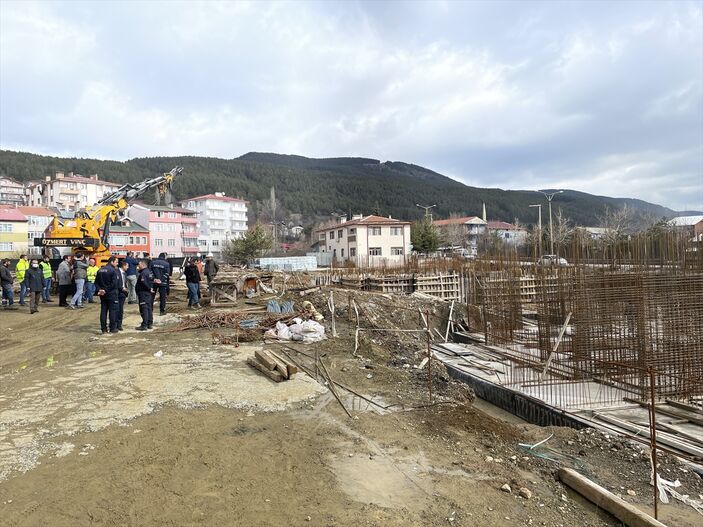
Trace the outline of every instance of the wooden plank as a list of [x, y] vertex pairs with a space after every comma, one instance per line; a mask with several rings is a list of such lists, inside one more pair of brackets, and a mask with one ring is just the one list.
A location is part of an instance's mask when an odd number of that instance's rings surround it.
[[666, 403], [676, 408], [690, 412], [698, 414], [703, 415], [703, 409], [698, 407], [681, 402], [668, 399], [666, 399]]
[[266, 351], [260, 350], [262, 351], [256, 350], [255, 352], [255, 356], [258, 361], [265, 366], [270, 370], [274, 370], [276, 366], [275, 360]]
[[272, 350], [267, 352], [286, 365], [288, 377], [290, 379], [294, 378], [295, 374], [298, 373], [298, 367], [290, 361], [278, 354]]
[[275, 382], [281, 382], [283, 379], [282, 375], [278, 372], [269, 370], [267, 367], [260, 363], [253, 357], [248, 357], [246, 363], [253, 367]]
[[[656, 412], [665, 415], [679, 419], [685, 420], [703, 427], [703, 418], [699, 418], [695, 416], [685, 414], [668, 409], [663, 408], [659, 405], [655, 405]], [[645, 408], [650, 408], [650, 404], [636, 399], [628, 398], [624, 398], [625, 401], [637, 404]]]
[[664, 524], [655, 519], [603, 488], [571, 469], [567, 468], [561, 468], [558, 472], [559, 479], [565, 484], [599, 507], [609, 512], [619, 520], [629, 527], [666, 527]]

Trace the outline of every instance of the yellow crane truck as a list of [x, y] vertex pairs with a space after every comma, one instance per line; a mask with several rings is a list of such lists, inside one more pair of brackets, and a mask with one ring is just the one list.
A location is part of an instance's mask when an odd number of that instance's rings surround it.
[[111, 255], [110, 250], [109, 238], [110, 228], [126, 210], [131, 202], [138, 198], [151, 189], [156, 189], [160, 199], [170, 196], [170, 191], [173, 180], [184, 171], [182, 167], [176, 167], [169, 172], [155, 178], [148, 179], [136, 184], [125, 184], [113, 192], [106, 195], [94, 205], [86, 207], [76, 212], [73, 218], [59, 218], [57, 214], [46, 228], [43, 238], [34, 238], [34, 245], [48, 249], [63, 247], [70, 247], [74, 255], [85, 254], [89, 257], [95, 258], [98, 265], [104, 265]]

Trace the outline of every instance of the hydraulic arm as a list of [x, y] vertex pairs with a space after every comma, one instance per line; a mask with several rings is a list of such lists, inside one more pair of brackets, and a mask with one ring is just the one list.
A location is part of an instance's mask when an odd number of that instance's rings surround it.
[[86, 207], [76, 212], [75, 217], [71, 219], [60, 218], [56, 215], [45, 231], [43, 238], [35, 238], [34, 245], [48, 248], [59, 247], [71, 247], [74, 254], [83, 253], [95, 258], [100, 265], [106, 262], [110, 255], [109, 234], [111, 226], [129, 206], [130, 202], [138, 198], [151, 189], [156, 189], [160, 198], [168, 195], [174, 178], [182, 173], [183, 167], [176, 167], [169, 172], [155, 178], [148, 179], [136, 184], [125, 184], [110, 194], [106, 195], [94, 205]]

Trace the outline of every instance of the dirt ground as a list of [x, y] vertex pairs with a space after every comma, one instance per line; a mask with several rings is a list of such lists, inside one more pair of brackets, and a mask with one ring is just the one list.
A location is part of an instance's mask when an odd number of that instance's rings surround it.
[[[209, 329], [173, 332], [178, 316], [155, 317], [159, 329], [145, 334], [132, 330], [138, 323], [135, 306], [128, 306], [124, 333], [111, 337], [99, 336], [97, 305], [75, 312], [51, 305], [37, 313], [0, 311], [0, 524], [11, 526], [268, 526], [291, 525], [338, 526], [538, 525], [547, 526], [612, 526], [620, 523], [561, 485], [554, 476], [558, 466], [575, 465], [595, 480], [651, 513], [646, 456], [625, 442], [568, 429], [546, 429], [521, 423], [482, 403], [470, 404], [471, 395], [434, 367], [434, 405], [429, 406], [426, 369], [414, 368], [422, 354], [422, 341], [412, 338], [363, 337], [357, 357], [352, 355], [355, 335], [344, 311], [337, 322], [338, 338], [307, 345], [250, 343], [239, 347], [213, 345]], [[246, 365], [245, 359], [261, 346], [287, 353], [308, 368], [316, 351], [335, 379], [387, 409], [345, 392], [341, 398], [354, 416], [349, 419], [325, 385], [302, 373], [287, 383], [273, 383]], [[669, 526], [700, 526], [700, 515], [678, 503], [663, 508], [660, 518]], [[681, 480], [684, 494], [703, 492], [699, 478], [675, 460], [666, 460], [664, 468]], [[518, 446], [520, 442], [534, 443], [554, 433], [541, 457]], [[520, 487], [529, 490], [529, 499], [518, 495]], [[408, 326], [417, 321], [414, 314], [402, 323]], [[511, 493], [500, 490], [507, 482]]]

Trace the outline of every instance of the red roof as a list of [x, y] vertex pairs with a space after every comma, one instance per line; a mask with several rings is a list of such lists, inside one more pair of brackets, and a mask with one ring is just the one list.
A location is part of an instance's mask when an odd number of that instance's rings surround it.
[[26, 222], [27, 218], [20, 211], [15, 208], [8, 208], [4, 209], [0, 209], [0, 221], [17, 221]]
[[489, 230], [527, 230], [525, 229], [506, 222], [494, 220], [488, 221], [488, 226]]
[[20, 206], [16, 209], [28, 216], [52, 216], [55, 214], [51, 210], [45, 207], [27, 206]]
[[372, 215], [356, 220], [347, 221], [343, 223], [337, 224], [333, 227], [326, 227], [329, 229], [336, 228], [340, 226], [361, 225], [410, 225], [411, 222], [404, 221], [396, 219]]
[[247, 203], [249, 202], [238, 198], [234, 198], [226, 196], [217, 196], [214, 194], [209, 194], [201, 196], [185, 199], [184, 201], [196, 201], [209, 200], [207, 199], [213, 200], [234, 202]]
[[456, 224], [464, 224], [471, 220], [478, 219], [482, 219], [476, 216], [469, 216], [465, 217], [452, 218], [432, 221], [437, 226], [444, 226]]

